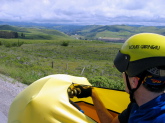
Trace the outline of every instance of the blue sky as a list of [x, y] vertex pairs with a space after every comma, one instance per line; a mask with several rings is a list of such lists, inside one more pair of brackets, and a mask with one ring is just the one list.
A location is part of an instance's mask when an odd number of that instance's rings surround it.
[[152, 25], [165, 25], [165, 0], [1, 0], [0, 7], [0, 21], [5, 21], [26, 22], [49, 23], [53, 23], [57, 24], [61, 23], [66, 24], [86, 24], [84, 25], [91, 24], [111, 25], [116, 24], [125, 24]]

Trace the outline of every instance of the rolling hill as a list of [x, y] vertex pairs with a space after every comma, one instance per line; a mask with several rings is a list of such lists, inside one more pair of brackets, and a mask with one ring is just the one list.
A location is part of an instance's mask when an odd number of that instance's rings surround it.
[[[67, 31], [65, 28], [66, 26], [64, 25], [60, 25], [62, 26], [54, 26], [53, 28], [61, 31], [73, 36], [74, 37], [76, 37], [80, 39], [94, 40], [99, 40], [115, 42], [123, 42], [128, 38], [133, 35], [138, 33], [142, 33], [146, 32], [151, 33], [156, 33], [160, 34], [165, 35], [165, 27], [146, 26], [126, 25], [88, 25], [79, 27], [72, 29], [71, 26], [67, 26]], [[63, 30], [64, 29], [66, 30]]]
[[156, 33], [160, 34], [165, 35], [165, 27], [161, 26], [158, 27], [154, 26], [126, 25], [71, 25], [51, 24], [40, 24], [42, 25], [36, 24], [35, 26], [34, 22], [32, 25], [24, 25], [14, 26], [4, 25], [0, 25], [0, 30], [14, 31], [19, 32], [20, 35], [21, 33], [25, 34], [25, 37], [23, 38], [30, 39], [49, 39], [47, 40], [56, 39], [72, 39], [73, 37], [77, 39], [90, 40], [100, 40], [108, 42], [124, 42], [126, 39], [135, 34], [140, 33], [146, 32], [151, 33]]
[[[48, 40], [55, 39], [72, 39], [71, 37], [62, 32], [55, 30], [45, 29], [33, 28], [35, 27], [28, 28], [15, 26], [5, 25], [0, 25], [0, 31], [10, 31], [17, 32], [19, 36], [19, 38], [30, 39], [44, 39]], [[20, 36], [23, 35], [25, 36]]]

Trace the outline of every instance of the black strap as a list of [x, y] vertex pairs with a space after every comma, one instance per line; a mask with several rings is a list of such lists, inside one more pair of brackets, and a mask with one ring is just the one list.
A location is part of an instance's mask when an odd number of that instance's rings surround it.
[[130, 100], [131, 102], [135, 102], [134, 97], [134, 89], [131, 88], [128, 75], [127, 75], [125, 71], [125, 74], [127, 86], [129, 90]]
[[127, 86], [129, 90], [130, 97], [130, 101], [133, 102], [135, 102], [134, 96], [134, 92], [139, 88], [142, 83], [142, 82], [144, 79], [146, 75], [145, 71], [142, 75], [141, 73], [140, 80], [139, 79], [138, 83], [137, 87], [133, 89], [131, 88], [128, 75], [127, 75], [125, 71], [126, 80]]
[[127, 86], [130, 92], [132, 90], [129, 82], [129, 78], [126, 72], [124, 72], [125, 74]]

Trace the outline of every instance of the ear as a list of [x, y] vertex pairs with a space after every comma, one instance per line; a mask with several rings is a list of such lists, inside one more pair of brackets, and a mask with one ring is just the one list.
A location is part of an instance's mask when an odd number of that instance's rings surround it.
[[130, 84], [132, 89], [136, 88], [138, 84], [139, 79], [136, 77], [131, 77], [130, 80]]

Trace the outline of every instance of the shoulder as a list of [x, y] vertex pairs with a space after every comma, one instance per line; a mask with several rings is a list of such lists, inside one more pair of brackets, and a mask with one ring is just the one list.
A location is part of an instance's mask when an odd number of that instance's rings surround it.
[[126, 109], [120, 114], [119, 114], [118, 118], [120, 122], [121, 123], [127, 123], [131, 112], [133, 108], [137, 106], [137, 104], [135, 103], [130, 103], [127, 108], [128, 109]]

